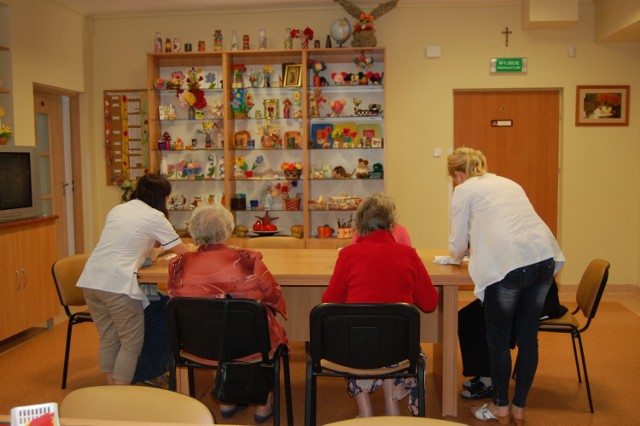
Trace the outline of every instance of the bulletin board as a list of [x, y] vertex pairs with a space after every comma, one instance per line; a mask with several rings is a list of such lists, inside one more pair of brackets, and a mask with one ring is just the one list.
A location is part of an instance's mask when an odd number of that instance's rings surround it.
[[127, 180], [134, 181], [149, 171], [148, 95], [146, 90], [123, 90], [111, 91], [104, 91], [104, 129], [107, 184], [112, 185], [120, 185]]

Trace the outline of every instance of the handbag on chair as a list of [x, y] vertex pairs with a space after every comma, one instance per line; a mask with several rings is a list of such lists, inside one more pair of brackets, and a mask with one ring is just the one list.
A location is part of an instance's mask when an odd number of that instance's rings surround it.
[[212, 397], [222, 403], [239, 403], [263, 405], [267, 403], [269, 393], [273, 390], [274, 382], [273, 366], [262, 361], [256, 362], [228, 361], [223, 361], [224, 345], [226, 334], [226, 319], [228, 306], [228, 302], [225, 304], [222, 323], [222, 336], [219, 348], [218, 367], [213, 390], [212, 391]]

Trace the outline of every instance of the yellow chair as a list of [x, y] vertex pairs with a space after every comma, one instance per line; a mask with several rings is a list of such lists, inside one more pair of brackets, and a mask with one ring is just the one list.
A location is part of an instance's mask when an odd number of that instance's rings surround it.
[[[606, 260], [598, 259], [594, 259], [589, 264], [584, 272], [578, 287], [576, 296], [577, 308], [572, 312], [568, 312], [560, 318], [550, 319], [542, 321], [539, 327], [539, 331], [545, 332], [566, 333], [571, 334], [574, 355], [579, 383], [581, 379], [580, 369], [576, 347], [576, 340], [578, 341], [590, 409], [590, 413], [594, 412], [592, 399], [581, 335], [586, 331], [595, 315], [607, 282], [610, 265]], [[587, 320], [581, 328], [580, 322], [575, 315], [579, 310]]]
[[265, 236], [261, 237], [249, 238], [244, 244], [244, 248], [252, 249], [273, 248], [302, 249], [304, 248], [304, 240], [302, 239], [290, 236]]
[[98, 386], [81, 388], [73, 391], [66, 396], [60, 406], [60, 417], [75, 418], [128, 421], [133, 422], [150, 422], [194, 424], [214, 424], [214, 418], [208, 407], [203, 403], [196, 399], [183, 394], [162, 389], [144, 386], [112, 386]]
[[51, 269], [53, 278], [59, 298], [61, 304], [68, 318], [67, 334], [63, 370], [62, 383], [61, 388], [66, 389], [70, 346], [73, 326], [85, 322], [92, 322], [92, 319], [88, 311], [71, 312], [71, 307], [82, 307], [86, 305], [84, 297], [83, 290], [77, 287], [76, 284], [83, 270], [89, 254], [78, 254], [61, 258], [54, 262]]

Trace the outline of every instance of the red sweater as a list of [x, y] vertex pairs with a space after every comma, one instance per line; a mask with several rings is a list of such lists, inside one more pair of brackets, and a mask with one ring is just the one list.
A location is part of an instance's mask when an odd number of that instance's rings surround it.
[[380, 230], [359, 238], [358, 242], [342, 249], [339, 254], [329, 285], [322, 297], [322, 302], [351, 303], [386, 303], [403, 302], [413, 304], [425, 312], [431, 312], [437, 307], [438, 296], [425, 267], [414, 248], [395, 242], [390, 231]]

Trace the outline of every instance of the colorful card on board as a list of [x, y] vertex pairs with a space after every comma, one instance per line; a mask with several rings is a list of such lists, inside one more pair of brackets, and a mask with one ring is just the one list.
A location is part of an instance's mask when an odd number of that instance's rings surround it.
[[332, 134], [334, 130], [334, 125], [330, 123], [317, 123], [311, 125], [311, 135], [310, 148], [314, 149], [331, 148], [333, 144], [333, 139]]

